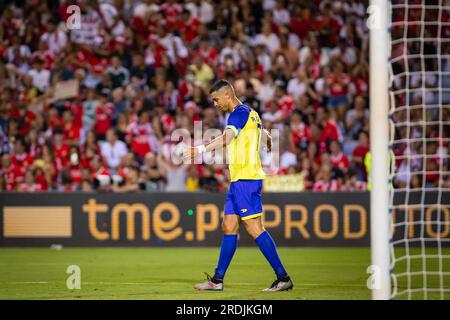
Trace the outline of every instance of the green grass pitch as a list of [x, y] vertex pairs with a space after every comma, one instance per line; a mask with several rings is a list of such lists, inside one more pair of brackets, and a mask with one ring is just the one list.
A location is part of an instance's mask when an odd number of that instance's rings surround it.
[[[294, 283], [294, 289], [287, 292], [265, 293], [260, 291], [271, 284], [275, 277], [271, 268], [257, 248], [241, 247], [237, 251], [227, 273], [224, 292], [198, 292], [193, 289], [194, 284], [204, 280], [204, 272], [213, 273], [219, 252], [219, 248], [64, 248], [60, 250], [52, 250], [48, 248], [0, 248], [0, 299], [200, 299], [237, 299], [250, 300], [257, 299], [370, 299], [370, 292], [366, 286], [367, 276], [366, 272], [370, 259], [370, 250], [366, 248], [279, 248], [279, 254]], [[81, 290], [67, 290], [66, 281], [69, 276], [66, 272], [68, 265], [78, 265], [81, 270]]]

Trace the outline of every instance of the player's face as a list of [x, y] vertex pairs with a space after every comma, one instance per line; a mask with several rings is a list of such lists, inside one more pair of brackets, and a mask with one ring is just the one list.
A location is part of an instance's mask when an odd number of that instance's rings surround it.
[[227, 111], [228, 109], [228, 104], [229, 98], [227, 93], [218, 91], [212, 93], [211, 96], [215, 107], [222, 111]]

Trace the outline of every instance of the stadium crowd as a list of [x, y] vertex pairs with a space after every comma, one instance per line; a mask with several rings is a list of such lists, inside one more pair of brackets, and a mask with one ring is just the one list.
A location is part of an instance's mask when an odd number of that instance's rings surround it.
[[[112, 190], [117, 192], [138, 190], [189, 191], [199, 190], [222, 191], [228, 187], [229, 175], [225, 165], [176, 165], [170, 161], [169, 153], [174, 144], [169, 136], [177, 127], [194, 131], [194, 121], [202, 121], [203, 130], [214, 128], [223, 130], [227, 115], [216, 110], [208, 97], [208, 88], [216, 79], [225, 78], [233, 84], [240, 100], [258, 111], [266, 129], [280, 129], [280, 164], [274, 174], [303, 173], [306, 191], [367, 190], [367, 169], [364, 162], [369, 146], [368, 77], [368, 32], [365, 21], [366, 1], [352, 0], [321, 1], [247, 0], [193, 0], [179, 1], [137, 0], [21, 1], [3, 1], [0, 7], [0, 190], [35, 191], [51, 190], [66, 191]], [[78, 25], [69, 6], [75, 3], [79, 6], [81, 17]]]

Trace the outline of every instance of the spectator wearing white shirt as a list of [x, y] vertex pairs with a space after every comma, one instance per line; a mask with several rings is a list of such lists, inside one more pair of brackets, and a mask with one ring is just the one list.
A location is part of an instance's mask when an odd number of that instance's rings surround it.
[[269, 100], [271, 100], [274, 94], [275, 90], [275, 86], [273, 81], [273, 77], [270, 71], [263, 74], [263, 80], [260, 85], [258, 89], [258, 91], [257, 98], [261, 101], [261, 105], [265, 105]]
[[181, 38], [177, 35], [171, 33], [167, 33], [166, 29], [161, 24], [157, 30], [159, 38], [159, 42], [167, 51], [167, 55], [173, 65], [177, 62], [177, 57], [182, 59], [187, 58], [189, 53]]
[[49, 50], [54, 54], [58, 54], [62, 49], [66, 47], [67, 43], [67, 37], [65, 32], [57, 29], [57, 22], [54, 20], [50, 20], [48, 23], [48, 31], [43, 34], [42, 35], [40, 39], [42, 41], [46, 43], [47, 45], [48, 50]]
[[297, 73], [297, 77], [291, 79], [288, 83], [287, 90], [290, 95], [295, 99], [293, 100], [298, 100], [300, 96], [304, 94], [307, 88], [306, 87], [306, 82], [305, 84], [306, 78], [305, 71], [301, 68]]
[[223, 65], [224, 64], [226, 63], [227, 58], [231, 56], [233, 62], [233, 66], [236, 67], [240, 64], [241, 60], [238, 49], [236, 43], [236, 37], [234, 35], [226, 37], [225, 41], [225, 45], [221, 51], [220, 50], [219, 59], [219, 63]]
[[273, 11], [273, 19], [275, 23], [279, 26], [284, 24], [288, 24], [290, 21], [290, 16], [289, 12], [286, 8], [285, 5], [284, 0], [278, 0], [275, 8]]
[[32, 83], [33, 87], [37, 88], [41, 93], [45, 93], [47, 90], [50, 84], [50, 75], [51, 75], [49, 70], [43, 68], [43, 61], [39, 59], [36, 59], [35, 63], [35, 67], [31, 70], [30, 69], [29, 74], [32, 78]]
[[123, 159], [128, 153], [128, 149], [126, 145], [122, 140], [118, 140], [118, 135], [114, 129], [109, 129], [106, 134], [106, 141], [100, 144], [100, 148], [102, 157], [104, 158], [104, 162], [108, 165], [108, 168], [112, 170], [116, 170], [121, 163]]
[[188, 2], [185, 6], [187, 10], [188, 9], [193, 17], [199, 19], [202, 24], [208, 24], [212, 22], [214, 18], [214, 8], [211, 4], [210, 1], [204, 0], [196, 0]]
[[296, 167], [298, 164], [297, 155], [293, 152], [290, 149], [288, 143], [282, 143], [286, 145], [285, 146], [281, 146], [280, 149], [283, 150], [280, 156], [280, 169], [285, 170], [289, 168], [290, 167]]
[[102, 20], [111, 31], [111, 35], [118, 36], [124, 35], [125, 31], [125, 23], [121, 19], [118, 12], [116, 7], [109, 3], [100, 3], [98, 7], [99, 12], [102, 14]]
[[355, 49], [351, 46], [349, 46], [346, 40], [341, 38], [340, 40], [339, 38], [338, 46], [337, 46], [329, 52], [330, 60], [335, 57], [339, 58], [340, 57], [347, 66], [350, 67], [354, 66], [357, 62], [357, 55]]
[[268, 110], [263, 113], [262, 116], [262, 120], [265, 122], [269, 122], [272, 124], [273, 128], [281, 130], [283, 128], [283, 124], [284, 116], [282, 111], [278, 109], [278, 106], [274, 99], [269, 103]]
[[288, 35], [288, 39], [289, 45], [297, 49], [300, 49], [301, 45], [301, 41], [299, 37], [294, 33], [292, 31], [290, 24], [284, 24], [279, 26], [279, 34], [286, 34]]
[[146, 15], [156, 12], [160, 11], [160, 7], [159, 5], [155, 3], [151, 3], [153, 1], [146, 1], [150, 3], [139, 1], [142, 3], [139, 3], [133, 4], [133, 16], [135, 17], [139, 17], [143, 19]]
[[265, 73], [271, 70], [271, 65], [272, 61], [271, 57], [267, 52], [266, 48], [264, 44], [258, 44], [255, 48], [255, 55], [257, 63], [261, 66], [264, 73]]
[[31, 58], [31, 53], [30, 48], [25, 44], [21, 44], [21, 40], [18, 36], [14, 36], [12, 41], [12, 45], [8, 47], [6, 51], [6, 55], [7, 61], [15, 66], [18, 73], [21, 74], [27, 73], [30, 67], [29, 62], [30, 56]]
[[276, 6], [276, 1], [274, 0], [263, 0], [263, 4], [262, 2], [263, 8], [266, 12], [267, 11], [273, 10]]
[[346, 12], [347, 16], [353, 19], [363, 19], [365, 15], [365, 8], [364, 3], [352, 0], [351, 1], [344, 2], [342, 7], [344, 12]]
[[268, 24], [266, 21], [263, 25], [262, 29], [262, 33], [261, 33], [257, 35], [256, 36], [254, 40], [254, 45], [263, 44], [267, 46], [271, 53], [273, 52], [280, 47], [280, 42], [278, 36], [274, 33], [272, 31], [272, 27], [269, 22]]

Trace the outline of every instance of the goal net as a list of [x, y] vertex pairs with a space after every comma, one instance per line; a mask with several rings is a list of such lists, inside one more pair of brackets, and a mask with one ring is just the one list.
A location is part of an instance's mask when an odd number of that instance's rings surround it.
[[423, 0], [392, 0], [389, 15], [390, 19], [389, 98], [390, 104], [389, 109], [390, 135], [389, 139], [390, 163], [389, 209], [391, 225], [390, 257], [391, 269], [391, 297], [397, 299], [450, 299], [450, 176], [449, 172], [450, 120], [450, 1], [444, 0], [427, 1]]

